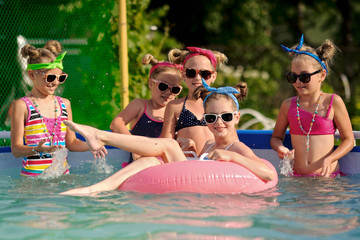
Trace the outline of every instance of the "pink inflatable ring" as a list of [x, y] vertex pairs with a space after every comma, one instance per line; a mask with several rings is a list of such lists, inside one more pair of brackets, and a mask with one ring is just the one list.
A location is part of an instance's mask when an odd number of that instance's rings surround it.
[[[263, 181], [250, 171], [240, 165], [231, 162], [213, 161], [212, 160], [200, 161], [193, 161], [176, 162], [164, 164], [146, 169], [136, 174], [125, 181], [119, 188], [121, 191], [132, 191], [146, 193], [164, 193], [185, 192], [208, 193], [220, 193], [224, 194], [243, 193], [253, 193], [262, 191], [274, 187], [278, 181], [277, 174], [273, 181]], [[276, 172], [274, 166], [264, 159], [262, 160]]]

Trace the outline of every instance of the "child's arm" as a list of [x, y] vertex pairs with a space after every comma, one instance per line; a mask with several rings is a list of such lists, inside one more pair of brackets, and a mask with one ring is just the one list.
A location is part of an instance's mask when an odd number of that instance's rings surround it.
[[255, 155], [253, 151], [243, 143], [241, 142], [234, 144], [231, 151], [221, 149], [217, 149], [209, 153], [208, 158], [219, 161], [230, 161], [241, 165], [251, 171], [261, 179], [265, 181], [272, 181], [274, 178], [276, 173], [267, 165], [259, 158]]
[[189, 138], [179, 137], [176, 139], [180, 146], [183, 151], [192, 151], [196, 153], [197, 152], [196, 143], [191, 139]]
[[175, 139], [175, 129], [177, 120], [176, 118], [176, 114], [179, 110], [179, 108], [181, 112], [181, 104], [179, 107], [178, 101], [179, 103], [179, 98], [178, 100], [174, 100], [169, 103], [168, 104], [166, 107], [164, 116], [164, 120], [162, 132], [160, 136], [160, 137], [165, 138], [171, 138]]
[[[67, 131], [65, 136], [65, 140], [66, 148], [70, 151], [81, 152], [88, 151], [90, 150], [86, 142], [76, 138], [75, 131], [74, 133], [71, 129], [67, 128]], [[68, 115], [68, 120], [72, 121], [72, 113], [70, 101], [67, 99], [62, 98], [62, 100], [65, 104]], [[95, 158], [100, 157], [104, 157], [107, 153], [107, 151], [105, 147], [103, 147], [97, 151], [92, 151], [93, 154]]]
[[124, 110], [119, 113], [112, 121], [110, 125], [110, 128], [112, 132], [126, 134], [130, 135], [129, 128], [128, 130], [127, 125], [131, 122], [135, 120], [138, 120], [143, 112], [145, 107], [146, 101], [145, 99], [136, 99], [132, 101], [131, 101]]
[[344, 156], [351, 151], [354, 146], [354, 137], [351, 123], [349, 115], [345, 105], [342, 99], [337, 95], [335, 95], [333, 103], [334, 116], [334, 120], [335, 124], [339, 131], [340, 135], [341, 142], [339, 146], [328, 156], [324, 159], [321, 174], [326, 177], [327, 177], [331, 174], [330, 169], [330, 165]]
[[23, 157], [31, 156], [39, 152], [52, 152], [56, 150], [59, 146], [44, 146], [43, 144], [46, 140], [41, 141], [38, 146], [34, 147], [24, 145], [24, 128], [25, 122], [28, 116], [28, 111], [25, 102], [19, 99], [15, 101], [12, 105], [11, 124], [11, 149], [12, 153], [16, 158]]
[[272, 138], [271, 136], [270, 143], [271, 147], [277, 152], [280, 159], [282, 159], [288, 154], [289, 154], [290, 150], [286, 147], [283, 144], [284, 139], [287, 127], [288, 127], [287, 113], [289, 108], [291, 99], [287, 99], [282, 103], [277, 119], [275, 127], [273, 131]]

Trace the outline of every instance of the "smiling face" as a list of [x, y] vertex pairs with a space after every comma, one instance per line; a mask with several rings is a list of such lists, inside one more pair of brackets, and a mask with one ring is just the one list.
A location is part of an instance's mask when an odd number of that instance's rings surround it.
[[316, 60], [306, 56], [306, 57], [301, 58], [297, 58], [292, 61], [291, 69], [291, 73], [292, 72], [298, 75], [303, 74], [308, 74], [313, 73], [320, 69], [322, 69], [319, 73], [312, 75], [309, 82], [308, 83], [304, 83], [299, 80], [299, 78], [297, 78], [296, 82], [292, 84], [299, 94], [300, 95], [305, 95], [314, 93], [320, 90], [322, 82], [325, 80], [326, 75], [326, 71], [321, 68], [320, 64], [317, 63]]
[[[225, 97], [221, 97], [217, 98], [208, 99], [205, 110], [205, 114], [213, 114], [220, 115], [224, 113], [230, 113], [237, 112], [232, 116], [234, 116], [232, 120], [228, 122], [224, 121], [220, 116], [218, 116], [216, 122], [215, 122], [211, 124], [207, 124], [208, 127], [215, 137], [225, 137], [236, 132], [235, 126], [239, 123], [240, 115], [240, 111], [239, 113], [235, 106], [234, 108], [233, 100]], [[219, 95], [222, 96], [224, 95]]]
[[[180, 73], [178, 70], [174, 69], [170, 69], [166, 71], [164, 71], [154, 75], [154, 77], [149, 79], [149, 87], [151, 91], [151, 98], [157, 105], [161, 106], [165, 106], [171, 101], [175, 99], [175, 97], [179, 94], [176, 94], [172, 93], [171, 87], [180, 87], [181, 82], [182, 78]], [[165, 83], [169, 87], [164, 91], [159, 90], [159, 84], [160, 84], [164, 82], [163, 87]]]
[[192, 94], [197, 87], [202, 86], [202, 80], [200, 74], [196, 74], [196, 76], [192, 78], [187, 78], [185, 74], [185, 71], [188, 67], [189, 69], [202, 70], [207, 70], [213, 72], [208, 80], [205, 82], [209, 85], [213, 82], [215, 81], [217, 74], [213, 66], [210, 61], [206, 56], [201, 55], [197, 55], [193, 57], [192, 57], [188, 60], [187, 60], [185, 64], [184, 69], [183, 77], [189, 90], [189, 96], [192, 96]]
[[46, 73], [48, 75], [54, 74], [55, 75], [60, 75], [64, 72], [62, 70], [58, 68], [53, 68], [55, 69], [48, 69], [50, 70], [45, 69], [35, 70], [30, 70], [29, 69], [28, 74], [30, 78], [33, 82], [33, 91], [37, 94], [39, 94], [43, 96], [53, 95], [55, 92], [60, 83], [58, 79], [58, 78], [52, 82], [48, 83], [45, 80]]

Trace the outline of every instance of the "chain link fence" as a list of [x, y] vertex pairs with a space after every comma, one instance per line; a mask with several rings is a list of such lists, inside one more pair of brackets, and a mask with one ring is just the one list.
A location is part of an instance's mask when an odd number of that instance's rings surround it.
[[[58, 87], [56, 95], [69, 99], [72, 105], [73, 119], [78, 122], [89, 124], [102, 129], [108, 129], [111, 119], [111, 115], [117, 114], [119, 102], [111, 104], [114, 100], [112, 91], [115, 87], [115, 80], [119, 65], [114, 55], [107, 49], [112, 49], [111, 38], [106, 32], [94, 36], [92, 29], [94, 23], [105, 28], [109, 28], [109, 18], [103, 14], [104, 9], [114, 9], [114, 1], [94, 1], [93, 5], [88, 3], [86, 8], [81, 7], [81, 14], [76, 14], [68, 8], [80, 8], [75, 1], [73, 5], [68, 1], [63, 1], [68, 5], [63, 5], [54, 0], [38, 0], [34, 1], [12, 0], [0, 0], [0, 19], [1, 23], [0, 44], [1, 48], [0, 61], [1, 77], [0, 100], [0, 131], [10, 131], [10, 123], [11, 105], [14, 100], [26, 95], [31, 91], [32, 83], [26, 72], [26, 60], [20, 55], [20, 49], [27, 43], [37, 47], [44, 47], [46, 40], [59, 40], [67, 54], [63, 60], [64, 70], [69, 76], [65, 84]], [[0, 145], [8, 145], [10, 140], [4, 140]], [[103, 110], [107, 112], [105, 119]]]

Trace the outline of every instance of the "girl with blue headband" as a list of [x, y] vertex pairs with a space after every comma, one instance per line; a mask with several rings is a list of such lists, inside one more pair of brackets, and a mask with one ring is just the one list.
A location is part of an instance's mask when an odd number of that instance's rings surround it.
[[[228, 87], [218, 89], [209, 87], [203, 79], [204, 87], [197, 88], [194, 92], [194, 99], [204, 99], [205, 113], [203, 116], [209, 129], [214, 134], [214, 139], [207, 141], [201, 152], [202, 153], [200, 159], [210, 159], [218, 161], [224, 161], [233, 162], [239, 164], [253, 172], [257, 176], [264, 181], [272, 181], [276, 176], [276, 171], [270, 168], [266, 163], [256, 156], [252, 150], [243, 143], [239, 141], [235, 126], [239, 123], [240, 116], [238, 104], [238, 100], [246, 97], [247, 89], [246, 85], [242, 85], [236, 88]], [[117, 134], [100, 130], [68, 121], [64, 124], [83, 135], [92, 149], [96, 150], [103, 146], [104, 144], [114, 146], [143, 156], [108, 178], [92, 186], [70, 190], [62, 193], [68, 195], [86, 195], [99, 192], [115, 190], [128, 178], [145, 169], [154, 166], [170, 162], [181, 161], [186, 161], [188, 160], [179, 145], [174, 139], [168, 138], [151, 138], [140, 136]]]
[[[55, 91], [59, 85], [64, 83], [68, 76], [63, 70], [62, 60], [67, 52], [61, 53], [61, 44], [57, 41], [51, 40], [46, 43], [44, 48], [36, 48], [28, 44], [21, 49], [21, 53], [24, 58], [28, 58], [27, 73], [33, 84], [33, 87], [28, 95], [15, 101], [12, 106], [11, 123], [11, 144], [12, 154], [16, 157], [23, 157], [21, 173], [22, 176], [37, 176], [44, 172], [53, 162], [53, 152], [58, 149], [66, 146], [70, 151], [88, 151], [89, 149], [86, 143], [77, 139], [74, 132], [66, 128], [63, 121], [72, 119], [72, 112], [69, 100], [54, 95]], [[107, 153], [105, 148], [101, 147], [97, 152], [93, 152], [95, 157], [102, 157]], [[69, 173], [67, 162], [65, 160], [64, 173]]]
[[[313, 176], [334, 177], [340, 174], [339, 165], [338, 160], [349, 152], [354, 147], [354, 138], [350, 119], [345, 105], [341, 97], [335, 94], [325, 93], [321, 90], [322, 83], [326, 78], [330, 71], [329, 66], [332, 61], [336, 51], [336, 46], [328, 39], [316, 50], [304, 44], [303, 35], [298, 45], [291, 48], [286, 47], [282, 45], [282, 48], [292, 56], [291, 71], [286, 74], [287, 81], [294, 87], [298, 94], [298, 96], [287, 99], [282, 103], [274, 130], [270, 142], [272, 147], [278, 154], [279, 158], [294, 159], [293, 176]], [[288, 126], [290, 130], [291, 139], [293, 150], [290, 150], [283, 145], [284, 137]], [[341, 144], [334, 150], [334, 133], [337, 128], [340, 134]]]

